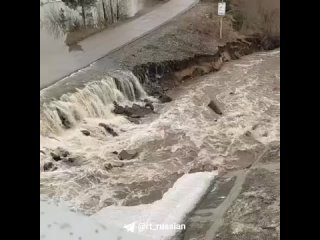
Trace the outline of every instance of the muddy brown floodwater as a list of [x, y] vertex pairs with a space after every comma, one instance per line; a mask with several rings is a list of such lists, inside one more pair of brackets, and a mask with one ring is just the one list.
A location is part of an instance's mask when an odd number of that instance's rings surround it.
[[[142, 119], [140, 124], [134, 124], [120, 115], [116, 115], [108, 110], [107, 99], [99, 100], [100, 97], [115, 93], [121, 100], [121, 94], [115, 90], [103, 93], [101, 89], [111, 89], [107, 84], [112, 78], [106, 78], [103, 84], [92, 83], [87, 89], [64, 97], [60, 102], [51, 103], [53, 107], [52, 113], [48, 105], [40, 124], [47, 134], [41, 134], [40, 159], [41, 167], [47, 162], [53, 162], [57, 169], [50, 171], [41, 171], [41, 198], [62, 200], [83, 212], [90, 215], [109, 205], [115, 204], [128, 206], [154, 202], [162, 197], [163, 193], [167, 191], [181, 175], [190, 172], [216, 170], [221, 173], [249, 167], [265, 146], [279, 140], [280, 96], [279, 90], [280, 78], [279, 65], [280, 49], [272, 51], [256, 53], [225, 64], [219, 72], [189, 80], [170, 92], [173, 101], [165, 104], [157, 103], [153, 98], [149, 99], [154, 102], [155, 112]], [[67, 112], [69, 108], [80, 114], [76, 123], [71, 129], [55, 131], [50, 130], [49, 116], [54, 117], [53, 110], [57, 107]], [[59, 147], [69, 152], [73, 161], [54, 161], [50, 153]], [[119, 160], [114, 151], [133, 150], [138, 151], [138, 156], [131, 160]], [[98, 125], [101, 123], [108, 124], [119, 134], [114, 137], [108, 134]], [[217, 115], [207, 105], [213, 98], [222, 111], [222, 115]], [[126, 77], [134, 81], [129, 73], [119, 73], [117, 78]], [[108, 163], [118, 166], [122, 163], [122, 167], [105, 168]], [[90, 136], [83, 135], [82, 130], [90, 131]], [[136, 104], [144, 104], [142, 100], [136, 99]]]

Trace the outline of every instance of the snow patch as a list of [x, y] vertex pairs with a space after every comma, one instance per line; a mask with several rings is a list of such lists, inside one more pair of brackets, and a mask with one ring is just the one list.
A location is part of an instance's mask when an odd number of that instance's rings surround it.
[[162, 199], [151, 204], [147, 204], [135, 206], [111, 206], [103, 209], [90, 217], [78, 214], [69, 210], [63, 206], [58, 206], [52, 203], [46, 202], [40, 202], [40, 216], [41, 220], [40, 229], [40, 239], [76, 239], [89, 240], [112, 239], [133, 240], [137, 239], [141, 240], [148, 239], [168, 239], [175, 235], [179, 230], [175, 229], [157, 230], [147, 229], [140, 231], [136, 228], [131, 232], [123, 227], [129, 224], [151, 224], [155, 225], [162, 224], [183, 224], [188, 213], [193, 210], [212, 182], [217, 173], [215, 172], [198, 172], [184, 175], [176, 181], [173, 187], [164, 194]]

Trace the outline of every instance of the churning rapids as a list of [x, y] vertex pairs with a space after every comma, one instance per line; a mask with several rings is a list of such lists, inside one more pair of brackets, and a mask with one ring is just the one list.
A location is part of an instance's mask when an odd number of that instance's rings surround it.
[[[179, 178], [186, 173], [204, 171], [223, 171], [229, 168], [248, 152], [254, 154], [259, 146], [268, 144], [274, 141], [279, 141], [280, 81], [279, 65], [280, 50], [254, 54], [226, 64], [219, 72], [190, 80], [168, 93], [174, 100], [168, 103], [161, 103], [146, 94], [138, 79], [131, 72], [115, 71], [96, 81], [88, 83], [85, 87], [72, 93], [63, 95], [60, 99], [44, 103], [40, 110], [41, 139], [40, 148], [40, 178], [41, 200], [52, 199], [64, 202], [87, 215], [91, 215], [110, 205], [120, 205], [131, 206], [152, 203], [162, 198], [163, 194], [168, 191]], [[140, 124], [133, 123], [124, 116], [113, 114], [114, 101], [122, 106], [135, 104], [144, 105], [146, 100], [153, 102], [154, 112], [140, 119]], [[115, 153], [123, 150], [134, 150], [139, 154], [132, 160], [120, 160]], [[213, 99], [220, 107], [223, 113], [221, 116], [216, 114], [206, 105]], [[116, 133], [116, 137], [107, 133], [100, 123], [109, 125]], [[65, 159], [54, 159], [55, 150], [65, 155]], [[90, 132], [89, 136], [83, 134], [84, 129]]]

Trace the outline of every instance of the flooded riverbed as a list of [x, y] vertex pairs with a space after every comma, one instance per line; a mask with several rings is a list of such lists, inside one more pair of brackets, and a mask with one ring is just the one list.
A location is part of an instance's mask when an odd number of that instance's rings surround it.
[[[163, 194], [185, 173], [201, 171], [223, 171], [232, 166], [238, 166], [238, 160], [255, 153], [260, 146], [279, 140], [280, 81], [279, 65], [280, 49], [265, 53], [257, 53], [227, 64], [218, 72], [188, 81], [170, 93], [174, 100], [169, 103], [161, 104], [148, 97], [135, 77], [129, 72], [111, 73], [103, 79], [91, 83], [84, 89], [64, 97], [59, 101], [52, 102], [43, 107], [40, 114], [41, 134], [40, 156], [41, 198], [62, 201], [86, 214], [91, 215], [110, 205], [123, 205], [128, 206], [151, 203], [162, 198]], [[122, 116], [112, 113], [112, 102], [116, 101], [120, 104], [142, 104], [146, 98], [154, 102], [155, 112], [142, 119], [140, 124], [132, 123]], [[120, 160], [115, 153], [123, 150], [134, 150], [139, 154], [133, 160]], [[59, 147], [70, 153], [66, 160], [55, 161], [50, 154]], [[221, 108], [223, 115], [216, 115], [207, 105], [213, 98]], [[109, 124], [119, 135], [114, 137], [104, 131], [100, 123]], [[71, 128], [65, 129], [59, 122], [59, 115], [58, 111], [62, 112], [65, 119], [71, 123]], [[44, 172], [43, 166], [50, 161], [56, 167]], [[118, 88], [114, 78], [121, 79], [123, 87]], [[82, 130], [90, 131], [90, 136], [83, 135]], [[108, 163], [114, 166], [108, 169]], [[73, 161], [68, 161], [69, 156]]]

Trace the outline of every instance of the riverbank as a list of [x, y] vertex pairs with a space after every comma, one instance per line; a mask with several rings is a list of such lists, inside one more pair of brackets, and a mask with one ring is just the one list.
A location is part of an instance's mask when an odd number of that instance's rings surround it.
[[[215, 14], [215, 10], [216, 4], [212, 1], [205, 0], [198, 3], [191, 9], [173, 19], [163, 26], [143, 37], [122, 47], [84, 68], [76, 72], [45, 89], [41, 91], [41, 103], [54, 98], [56, 99], [68, 92], [72, 92], [77, 88], [83, 88], [88, 82], [95, 81], [102, 78], [106, 73], [119, 69], [128, 70], [133, 70], [145, 65], [145, 64], [153, 66], [164, 65], [169, 65], [175, 62], [179, 63], [194, 59], [196, 61], [196, 56], [214, 56], [219, 50], [219, 45], [225, 45], [228, 41], [232, 46], [231, 42], [246, 38], [230, 28], [230, 19], [224, 22], [224, 38], [219, 41], [219, 19]], [[280, 43], [278, 38], [274, 47], [278, 47]], [[262, 50], [262, 48], [256, 50]]]

